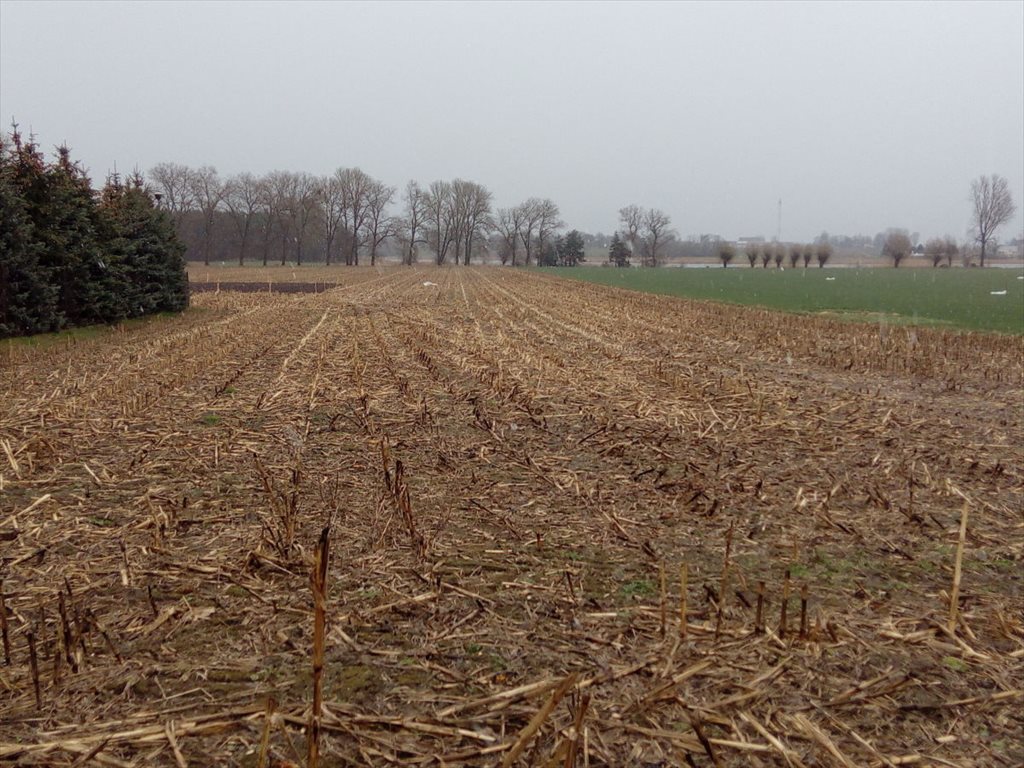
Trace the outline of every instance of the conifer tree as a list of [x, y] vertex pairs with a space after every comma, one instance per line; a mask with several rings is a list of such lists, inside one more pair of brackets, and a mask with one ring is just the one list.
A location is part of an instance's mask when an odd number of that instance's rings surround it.
[[630, 266], [630, 249], [621, 239], [617, 231], [613, 236], [609, 251], [609, 262], [618, 267], [626, 267]]
[[59, 329], [63, 321], [58, 308], [59, 292], [52, 279], [52, 270], [43, 258], [43, 248], [37, 234], [31, 200], [42, 195], [45, 186], [43, 161], [33, 142], [24, 143], [15, 125], [12, 132], [10, 145], [0, 145], [0, 335], [35, 333]]
[[9, 141], [0, 136], [0, 337], [58, 330], [68, 325], [116, 321], [153, 312], [179, 311], [188, 306], [188, 285], [182, 245], [167, 214], [155, 208], [141, 176], [135, 173], [125, 185], [115, 173], [98, 199], [84, 171], [70, 159], [68, 148], [60, 147], [55, 163], [46, 163], [34, 140], [23, 141], [15, 125]]
[[133, 176], [126, 185], [115, 173], [109, 178], [102, 192], [100, 208], [104, 221], [109, 268], [123, 287], [125, 314], [133, 316], [165, 311], [180, 311], [188, 307], [188, 285], [184, 259], [185, 247], [177, 238], [172, 222], [166, 213], [155, 208], [152, 199], [144, 187], [141, 177]]
[[44, 174], [45, 184], [43, 197], [38, 201], [39, 208], [36, 231], [43, 245], [44, 260], [48, 263], [59, 292], [59, 307], [65, 323], [79, 325], [110, 320], [102, 311], [104, 285], [104, 272], [98, 232], [97, 207], [89, 180], [82, 169], [71, 161], [68, 148], [64, 145], [58, 149], [58, 161], [46, 168]]
[[14, 180], [12, 164], [7, 148], [0, 142], [0, 337], [22, 333], [26, 327], [34, 331], [47, 330], [36, 313], [36, 308], [55, 304], [55, 291], [38, 275], [38, 249], [34, 241], [32, 226]]
[[556, 243], [556, 247], [558, 258], [558, 263], [562, 266], [576, 266], [585, 260], [585, 244], [582, 234], [577, 230], [572, 230], [566, 236], [557, 238]]

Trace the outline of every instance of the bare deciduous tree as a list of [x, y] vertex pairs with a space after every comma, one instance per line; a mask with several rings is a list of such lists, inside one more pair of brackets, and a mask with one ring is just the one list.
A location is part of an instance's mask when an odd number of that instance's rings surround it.
[[909, 237], [906, 232], [899, 230], [890, 230], [887, 236], [882, 250], [883, 256], [893, 259], [894, 268], [898, 268], [901, 262], [910, 255], [912, 249], [912, 245]]
[[387, 215], [386, 210], [393, 198], [395, 191], [394, 187], [388, 186], [377, 180], [371, 184], [368, 196], [368, 212], [366, 224], [367, 234], [367, 241], [370, 247], [371, 266], [376, 264], [378, 250], [383, 243], [397, 233], [397, 227], [394, 218]]
[[341, 172], [342, 182], [345, 188], [346, 214], [343, 218], [348, 245], [345, 261], [349, 266], [359, 266], [359, 248], [365, 244], [367, 221], [370, 215], [370, 195], [375, 181], [370, 175], [356, 168], [347, 168]]
[[262, 265], [267, 267], [272, 240], [276, 225], [275, 200], [269, 174], [257, 179], [258, 221], [258, 229], [261, 236], [262, 258]]
[[441, 265], [445, 263], [450, 250], [457, 238], [456, 217], [453, 192], [451, 183], [439, 180], [431, 183], [424, 195], [424, 207], [428, 224], [429, 244], [434, 251], [436, 264]]
[[320, 186], [316, 178], [306, 173], [296, 173], [292, 175], [291, 192], [291, 198], [288, 202], [288, 208], [290, 219], [290, 228], [293, 234], [294, 249], [297, 265], [301, 265], [308, 231], [314, 220], [321, 212], [322, 199], [320, 195]]
[[674, 234], [670, 228], [671, 220], [667, 214], [657, 209], [651, 209], [643, 213], [641, 231], [643, 236], [644, 266], [655, 267], [659, 265], [661, 252], [666, 244], [673, 238]]
[[976, 232], [976, 238], [980, 246], [980, 266], [984, 267], [987, 246], [997, 230], [1012, 218], [1016, 210], [1007, 180], [995, 173], [990, 176], [981, 176], [972, 182], [971, 193], [974, 209], [974, 224]]
[[749, 242], [744, 247], [744, 252], [749, 262], [751, 268], [755, 268], [757, 263], [759, 252], [759, 247], [757, 243]]
[[294, 194], [294, 174], [286, 171], [274, 171], [266, 175], [267, 209], [272, 233], [276, 233], [278, 239], [280, 260], [282, 266], [286, 264], [290, 251], [290, 247], [293, 241], [291, 204]]
[[366, 225], [369, 214], [370, 202], [370, 195], [374, 181], [370, 176], [358, 168], [341, 168], [336, 171], [335, 176], [342, 188], [343, 201], [341, 222], [344, 239], [345, 259], [346, 265], [357, 266], [359, 262], [359, 250], [366, 237]]
[[720, 244], [718, 251], [718, 256], [722, 263], [723, 268], [727, 268], [729, 264], [734, 258], [736, 253], [735, 248], [730, 242], [724, 242]]
[[785, 248], [780, 244], [775, 243], [771, 247], [773, 256], [773, 260], [777, 269], [781, 269], [782, 267], [785, 256]]
[[160, 163], [152, 168], [148, 174], [149, 179], [153, 182], [156, 192], [161, 195], [161, 207], [169, 212], [176, 226], [180, 225], [183, 215], [193, 209], [195, 203], [194, 190], [191, 180], [191, 169], [187, 166], [175, 163]]
[[502, 265], [510, 263], [512, 267], [517, 266], [518, 243], [520, 235], [522, 209], [521, 205], [513, 208], [499, 209], [495, 224], [495, 229], [500, 239], [498, 251]]
[[642, 207], [633, 204], [625, 207], [619, 210], [619, 217], [622, 235], [624, 240], [629, 246], [634, 256], [638, 255], [640, 234], [643, 223], [644, 211]]
[[205, 265], [209, 265], [216, 222], [216, 214], [222, 203], [224, 196], [224, 187], [215, 168], [210, 166], [204, 166], [190, 171], [187, 176], [192, 198], [195, 202], [202, 216], [202, 252]]
[[405, 205], [405, 215], [401, 222], [403, 253], [403, 263], [408, 266], [415, 263], [417, 259], [417, 248], [419, 243], [426, 242], [422, 232], [423, 228], [425, 208], [424, 201], [424, 192], [416, 181], [410, 180], [406, 186], [403, 198]]
[[813, 256], [813, 247], [811, 244], [807, 244], [802, 247], [802, 251], [803, 265], [805, 269], [808, 267]]
[[832, 246], [826, 241], [824, 242], [819, 242], [816, 248], [816, 256], [819, 268], [823, 268], [832, 256]]
[[927, 258], [932, 262], [933, 268], [939, 266], [945, 256], [945, 241], [939, 238], [932, 238], [926, 242], [924, 251]]
[[451, 183], [455, 216], [456, 239], [455, 246], [455, 259], [457, 264], [461, 256], [463, 265], [469, 265], [475, 244], [491, 228], [491, 193], [484, 186], [474, 182], [457, 179]]
[[337, 173], [335, 175], [321, 178], [318, 183], [318, 188], [323, 217], [324, 231], [325, 265], [330, 265], [334, 255], [335, 245], [339, 238], [341, 232], [346, 203], [344, 187]]
[[541, 200], [537, 209], [537, 253], [544, 254], [546, 245], [553, 239], [555, 233], [564, 226], [564, 222], [560, 219], [560, 208], [551, 200], [546, 198]]
[[535, 246], [534, 234], [542, 217], [542, 201], [536, 198], [531, 198], [518, 206], [520, 226], [519, 231], [520, 239], [524, 246], [525, 254], [525, 265], [528, 266], [532, 263]]
[[239, 238], [239, 265], [244, 266], [249, 243], [255, 221], [260, 209], [261, 201], [260, 189], [258, 181], [251, 173], [242, 173], [227, 180], [225, 184], [224, 199]]
[[801, 260], [803, 253], [803, 249], [801, 245], [797, 244], [791, 244], [789, 251], [789, 259], [791, 268], [796, 268]]

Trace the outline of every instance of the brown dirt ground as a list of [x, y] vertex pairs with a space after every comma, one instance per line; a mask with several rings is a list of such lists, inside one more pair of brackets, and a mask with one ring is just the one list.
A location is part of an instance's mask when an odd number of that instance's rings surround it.
[[192, 281], [189, 286], [192, 294], [228, 292], [255, 293], [320, 293], [338, 286], [335, 282], [271, 282], [223, 282], [219, 281], [209, 282], [198, 282]]
[[[1021, 339], [923, 329], [886, 329], [645, 295], [498, 269], [343, 270], [334, 290], [306, 295], [202, 293], [187, 314], [64, 345], [0, 348], [0, 568], [9, 662], [0, 666], [0, 759], [23, 765], [242, 766], [304, 764], [312, 682], [311, 557], [322, 526], [331, 525], [320, 765], [500, 765], [528, 765], [995, 766], [1020, 764], [1024, 471]], [[950, 609], [963, 510], [968, 513], [955, 620]], [[687, 567], [685, 638], [680, 623], [680, 571]]]

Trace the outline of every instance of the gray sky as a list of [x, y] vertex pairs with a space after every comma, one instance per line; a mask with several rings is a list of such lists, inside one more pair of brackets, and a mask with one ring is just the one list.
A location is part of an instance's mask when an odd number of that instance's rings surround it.
[[[679, 234], [775, 235], [778, 199], [783, 198], [783, 239], [810, 239], [820, 232], [873, 234], [893, 225], [928, 235], [965, 235], [970, 179], [992, 171], [1008, 177], [1018, 208], [1024, 207], [1024, 2], [912, 3], [413, 3], [16, 2], [0, 0], [0, 119], [33, 129], [45, 150], [66, 140], [98, 185], [109, 169], [148, 168], [161, 161], [214, 166], [223, 174], [277, 169], [328, 173], [340, 166], [357, 166], [392, 185], [462, 177], [486, 184], [501, 207], [535, 196], [553, 198], [570, 228], [611, 232], [620, 207], [632, 203], [665, 209]], [[1005, 242], [1021, 232], [1020, 213], [998, 236]]]

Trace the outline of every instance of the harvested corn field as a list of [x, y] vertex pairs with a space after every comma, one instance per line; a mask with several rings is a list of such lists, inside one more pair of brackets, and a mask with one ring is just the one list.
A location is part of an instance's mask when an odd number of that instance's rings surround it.
[[0, 537], [4, 665], [0, 667], [0, 758], [23, 765], [822, 766], [992, 766], [1020, 764], [1023, 634], [1020, 611], [1024, 492], [1021, 400], [1024, 371], [1020, 338], [866, 326], [646, 295], [501, 269], [341, 270], [337, 288], [306, 294], [213, 292], [195, 296], [189, 313], [75, 343], [3, 348], [0, 408]]

